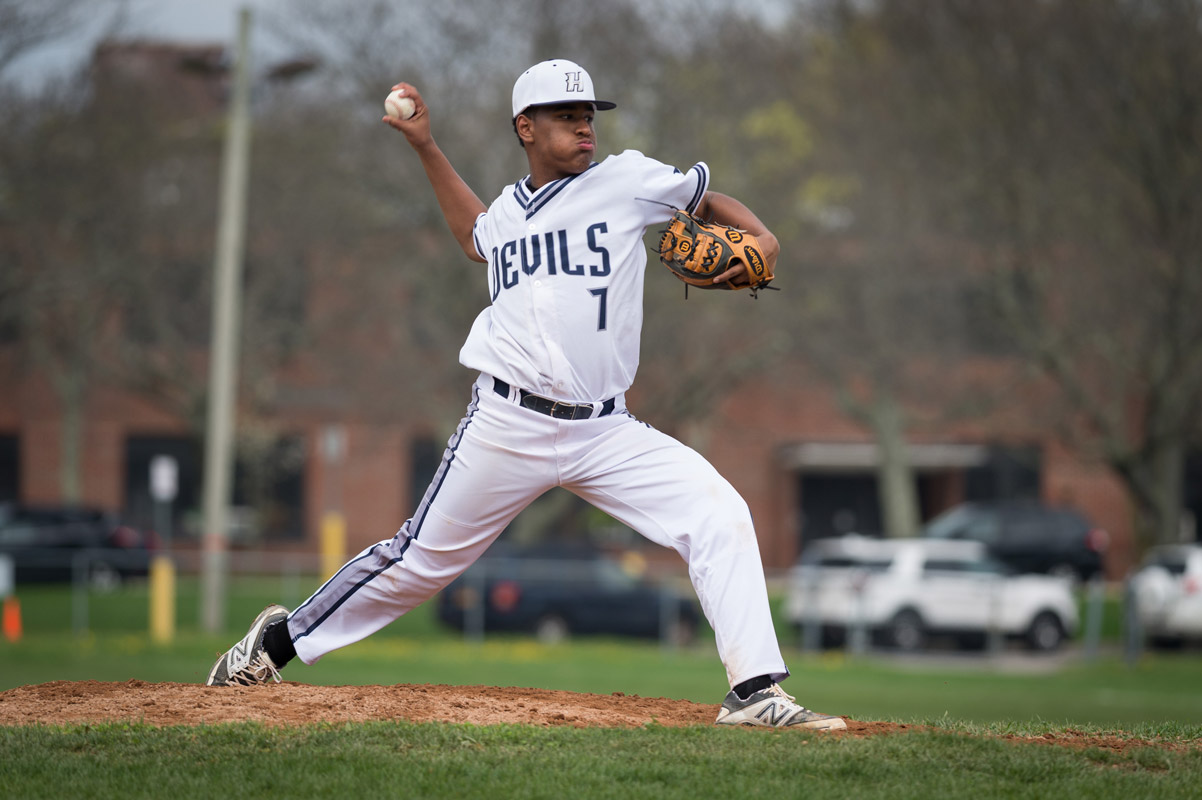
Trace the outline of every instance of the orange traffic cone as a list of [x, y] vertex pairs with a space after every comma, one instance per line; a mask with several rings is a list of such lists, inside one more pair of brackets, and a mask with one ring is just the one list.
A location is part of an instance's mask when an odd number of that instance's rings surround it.
[[2, 625], [4, 637], [11, 642], [16, 642], [20, 640], [23, 634], [23, 630], [19, 600], [14, 596], [10, 595], [4, 599]]

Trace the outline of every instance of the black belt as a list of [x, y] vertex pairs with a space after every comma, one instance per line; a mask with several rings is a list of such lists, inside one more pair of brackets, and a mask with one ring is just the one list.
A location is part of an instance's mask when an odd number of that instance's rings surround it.
[[[589, 403], [572, 404], [537, 395], [518, 388], [518, 403], [523, 407], [554, 418], [572, 420], [592, 417], [595, 406]], [[494, 377], [494, 392], [508, 399], [510, 395], [510, 384]], [[602, 404], [598, 417], [607, 416], [613, 412], [616, 404], [616, 398], [610, 398]]]

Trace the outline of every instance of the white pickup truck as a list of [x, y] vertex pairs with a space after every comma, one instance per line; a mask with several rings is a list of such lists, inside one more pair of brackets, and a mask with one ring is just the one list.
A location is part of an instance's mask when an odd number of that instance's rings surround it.
[[933, 634], [950, 634], [964, 641], [985, 642], [990, 634], [1024, 639], [1033, 650], [1053, 651], [1077, 631], [1078, 611], [1069, 580], [1045, 575], [1017, 575], [987, 555], [984, 545], [977, 542], [920, 539], [886, 540], [853, 535], [814, 541], [791, 572], [785, 608], [786, 618], [795, 626], [820, 625], [825, 640], [839, 639], [853, 630], [864, 630], [874, 639], [904, 651], [921, 650]]

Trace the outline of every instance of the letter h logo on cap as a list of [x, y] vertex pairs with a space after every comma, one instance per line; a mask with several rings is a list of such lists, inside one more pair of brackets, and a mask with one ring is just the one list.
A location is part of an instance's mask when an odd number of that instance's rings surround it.
[[583, 92], [584, 90], [580, 71], [569, 71], [565, 73], [565, 91], [571, 93], [576, 93]]

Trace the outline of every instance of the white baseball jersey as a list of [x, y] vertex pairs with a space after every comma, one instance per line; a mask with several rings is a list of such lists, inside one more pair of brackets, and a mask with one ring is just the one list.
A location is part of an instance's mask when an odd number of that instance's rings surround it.
[[507, 188], [474, 225], [477, 252], [487, 260], [491, 304], [477, 317], [459, 357], [462, 364], [538, 394], [571, 402], [597, 402], [619, 395], [629, 389], [638, 368], [646, 252], [642, 237], [646, 227], [669, 220], [673, 208], [694, 210], [708, 189], [709, 169], [701, 162], [685, 173], [630, 149], [580, 173], [531, 190], [525, 179]]

